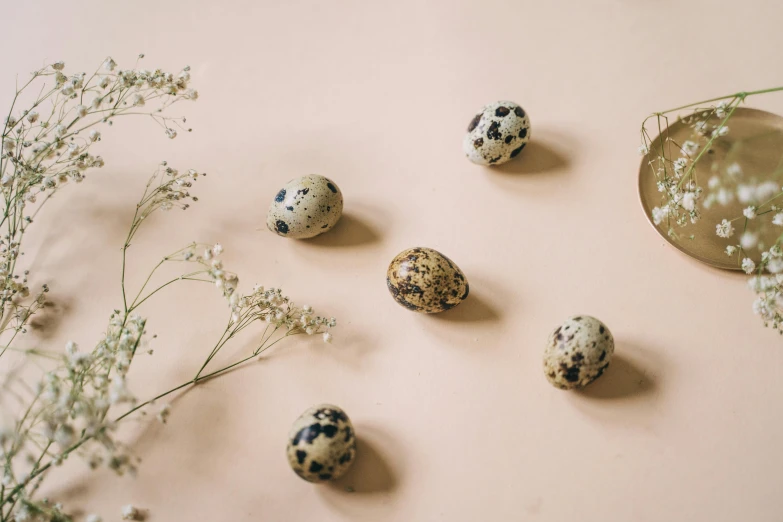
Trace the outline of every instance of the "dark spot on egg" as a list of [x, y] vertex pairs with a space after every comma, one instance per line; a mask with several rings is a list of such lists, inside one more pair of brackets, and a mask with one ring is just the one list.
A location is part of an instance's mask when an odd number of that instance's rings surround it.
[[286, 194], [286, 190], [285, 189], [281, 189], [276, 196], [275, 199], [276, 202], [282, 202], [284, 199]]
[[479, 148], [484, 145], [484, 139], [480, 137], [473, 142], [474, 148], [478, 149]]
[[563, 363], [562, 368], [564, 371], [564, 375], [565, 379], [569, 382], [576, 382], [579, 380], [580, 368], [579, 366], [568, 366]]
[[303, 464], [307, 456], [307, 452], [303, 450], [297, 450], [296, 452], [296, 456], [297, 460], [300, 465]]
[[336, 193], [337, 193], [337, 189], [336, 189], [335, 185], [330, 182], [327, 182], [327, 186], [331, 192]]
[[473, 119], [471, 121], [468, 127], [468, 132], [472, 132], [478, 125], [482, 117], [482, 113], [478, 113], [480, 114], [475, 115]]
[[504, 142], [507, 144], [509, 144], [516, 138], [512, 135], [508, 135], [504, 140]]
[[277, 220], [275, 224], [275, 231], [281, 234], [287, 234], [289, 230], [288, 224], [281, 220]]
[[524, 111], [521, 107], [517, 106], [516, 108], [515, 106], [514, 112], [518, 117], [522, 118], [525, 116], [525, 112]]
[[441, 299], [439, 303], [440, 305], [441, 310], [445, 311], [450, 309], [457, 305], [454, 303], [449, 302], [444, 299]]
[[518, 136], [520, 138], [524, 138], [527, 136], [528, 130], [527, 128], [523, 128], [519, 131]]
[[309, 468], [309, 472], [313, 473], [317, 473], [323, 469], [323, 465], [314, 460], [310, 464]]
[[501, 106], [496, 109], [495, 114], [496, 116], [500, 117], [504, 117], [509, 114], [511, 112], [509, 108], [504, 106]]
[[513, 158], [517, 156], [524, 148], [526, 145], [527, 144], [522, 144], [521, 146], [515, 149], [511, 152], [510, 157]]
[[488, 129], [486, 134], [487, 138], [494, 140], [500, 140], [502, 136], [499, 130], [500, 124], [497, 122], [492, 122]]

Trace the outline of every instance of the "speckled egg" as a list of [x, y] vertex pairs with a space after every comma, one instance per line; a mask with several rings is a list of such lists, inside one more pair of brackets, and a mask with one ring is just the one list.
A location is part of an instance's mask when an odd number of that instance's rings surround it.
[[290, 181], [278, 192], [268, 211], [267, 220], [267, 225], [270, 230], [281, 236], [300, 239], [311, 238], [329, 230], [336, 224], [342, 215], [343, 205], [343, 198], [340, 190], [334, 182], [327, 178], [319, 175], [308, 175]]
[[546, 376], [553, 386], [563, 389], [571, 389], [583, 387], [600, 377], [609, 365], [614, 351], [614, 340], [608, 328], [596, 318], [585, 315], [570, 317], [552, 332], [548, 339], [544, 354], [544, 368]]
[[308, 409], [296, 420], [291, 429], [287, 449], [288, 461], [293, 470], [302, 478], [310, 482], [321, 482], [338, 478], [344, 474], [354, 461], [356, 450], [356, 442], [353, 427], [348, 417], [342, 409], [333, 405], [323, 404]]
[[471, 121], [468, 127], [468, 132], [463, 141], [463, 149], [468, 158], [474, 163], [481, 165], [500, 165], [515, 157], [523, 150], [530, 138], [530, 124], [528, 115], [518, 104], [508, 101], [500, 101], [484, 106], [481, 110]]
[[411, 310], [426, 313], [436, 313], [451, 309], [467, 298], [469, 291], [469, 284], [464, 274], [456, 264], [444, 255], [433, 249], [417, 247], [406, 250], [397, 255], [390, 264], [387, 273], [387, 285], [394, 299], [401, 305]]

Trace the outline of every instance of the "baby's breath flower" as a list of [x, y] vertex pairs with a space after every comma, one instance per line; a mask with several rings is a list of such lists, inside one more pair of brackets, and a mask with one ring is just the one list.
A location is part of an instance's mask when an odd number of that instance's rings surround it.
[[757, 210], [755, 206], [748, 206], [750, 207], [746, 207], [743, 211], [743, 215], [748, 219], [754, 219], [756, 216]]
[[698, 152], [700, 147], [698, 143], [688, 140], [683, 143], [682, 148], [682, 153], [687, 156], [691, 157], [695, 156]]
[[129, 520], [138, 521], [143, 520], [143, 516], [141, 510], [130, 504], [129, 505], [123, 506], [121, 511], [122, 519], [125, 520]]
[[772, 257], [767, 260], [766, 267], [767, 271], [773, 274], [777, 274], [783, 272], [783, 259], [779, 257]]
[[750, 274], [755, 270], [755, 263], [749, 258], [744, 258], [741, 263], [742, 269], [745, 273]]
[[745, 231], [740, 237], [740, 246], [746, 251], [751, 249], [757, 245], [758, 241], [758, 234], [750, 231]]
[[756, 187], [755, 185], [745, 184], [739, 184], [737, 187], [737, 197], [741, 204], [746, 204], [755, 201]]
[[712, 131], [712, 136], [714, 137], [723, 136], [727, 135], [729, 131], [729, 127], [727, 126], [721, 126]]
[[734, 233], [734, 229], [731, 222], [725, 219], [723, 219], [721, 223], [716, 226], [716, 233], [719, 237], [726, 238], [731, 237]]
[[724, 118], [726, 114], [726, 108], [728, 107], [728, 103], [726, 101], [722, 101], [716, 106], [715, 111], [715, 115], [719, 118]]
[[167, 421], [170, 414], [170, 410], [171, 408], [169, 404], [164, 404], [160, 409], [156, 417], [160, 422], [165, 424]]
[[688, 160], [685, 158], [681, 157], [674, 161], [673, 166], [675, 173], [682, 173], [683, 169], [688, 165]]
[[656, 225], [660, 224], [664, 220], [665, 220], [668, 214], [668, 207], [654, 207], [652, 210], [653, 220]]
[[736, 162], [734, 162], [728, 166], [726, 171], [729, 176], [734, 177], [738, 177], [742, 176], [743, 170], [742, 172], [742, 167]]
[[686, 192], [682, 198], [681, 204], [683, 208], [689, 211], [695, 210], [696, 194], [692, 192]]

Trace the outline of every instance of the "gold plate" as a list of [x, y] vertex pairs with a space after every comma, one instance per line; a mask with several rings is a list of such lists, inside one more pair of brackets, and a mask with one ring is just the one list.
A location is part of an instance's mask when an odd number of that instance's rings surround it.
[[[755, 195], [748, 202], [748, 187], [762, 187], [769, 191], [773, 181], [777, 187], [775, 194], [780, 194], [783, 175], [783, 117], [761, 110], [737, 107], [726, 125], [729, 129], [728, 134], [715, 139], [707, 152], [701, 156], [694, 169], [694, 179], [703, 192], [696, 205], [701, 218], [695, 223], [688, 222], [685, 226], [663, 222], [655, 226], [652, 214], [654, 208], [666, 205], [666, 198], [658, 189], [654, 165], [660, 160], [662, 136], [668, 137], [669, 159], [681, 157], [680, 147], [689, 140], [704, 146], [706, 141], [687, 118], [671, 123], [649, 146], [650, 152], [644, 156], [640, 166], [638, 191], [644, 212], [653, 227], [671, 244], [684, 253], [709, 265], [725, 269], [740, 270], [738, 255], [728, 256], [725, 251], [727, 246], [736, 245], [745, 227], [758, 235], [758, 246], [769, 248], [779, 238], [783, 228], [771, 224], [771, 214], [745, 221], [742, 210], [750, 204], [764, 202]], [[716, 226], [724, 219], [738, 218], [742, 218], [734, 221], [735, 233], [731, 238], [721, 238], [716, 233]], [[758, 263], [761, 256], [761, 248], [755, 247], [743, 254]], [[721, 120], [714, 115], [706, 121], [711, 126], [718, 126]], [[783, 208], [783, 198], [774, 201]], [[770, 203], [758, 210], [770, 210]], [[757, 188], [758, 196], [764, 196], [762, 189]], [[671, 229], [675, 230], [673, 236], [667, 232]]]

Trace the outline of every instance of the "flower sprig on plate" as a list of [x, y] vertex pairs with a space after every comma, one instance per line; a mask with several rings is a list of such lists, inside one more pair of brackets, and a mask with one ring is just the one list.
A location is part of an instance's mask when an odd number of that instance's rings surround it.
[[[783, 86], [769, 89], [738, 93], [702, 101], [651, 114], [642, 124], [640, 154], [650, 157], [648, 165], [661, 195], [661, 204], [651, 210], [654, 224], [665, 228], [668, 235], [675, 239], [681, 239], [681, 231], [700, 220], [705, 209], [739, 203], [743, 209], [741, 215], [725, 215], [715, 226], [715, 233], [719, 238], [737, 240], [726, 246], [725, 254], [736, 259], [738, 268], [750, 275], [749, 286], [757, 295], [752, 308], [766, 324], [783, 333], [783, 221], [783, 190], [780, 179], [783, 174], [783, 154], [774, 171], [759, 179], [745, 175], [743, 165], [727, 156], [725, 161], [713, 163], [709, 179], [699, 179], [696, 168], [705, 155], [713, 153], [716, 142], [730, 133], [730, 120], [739, 106], [752, 96], [783, 91]], [[669, 136], [669, 117], [675, 114], [679, 122], [689, 127], [691, 132], [689, 139], [679, 143]], [[656, 127], [659, 138], [652, 140], [647, 125]], [[771, 244], [762, 238], [771, 234], [777, 238]]]

